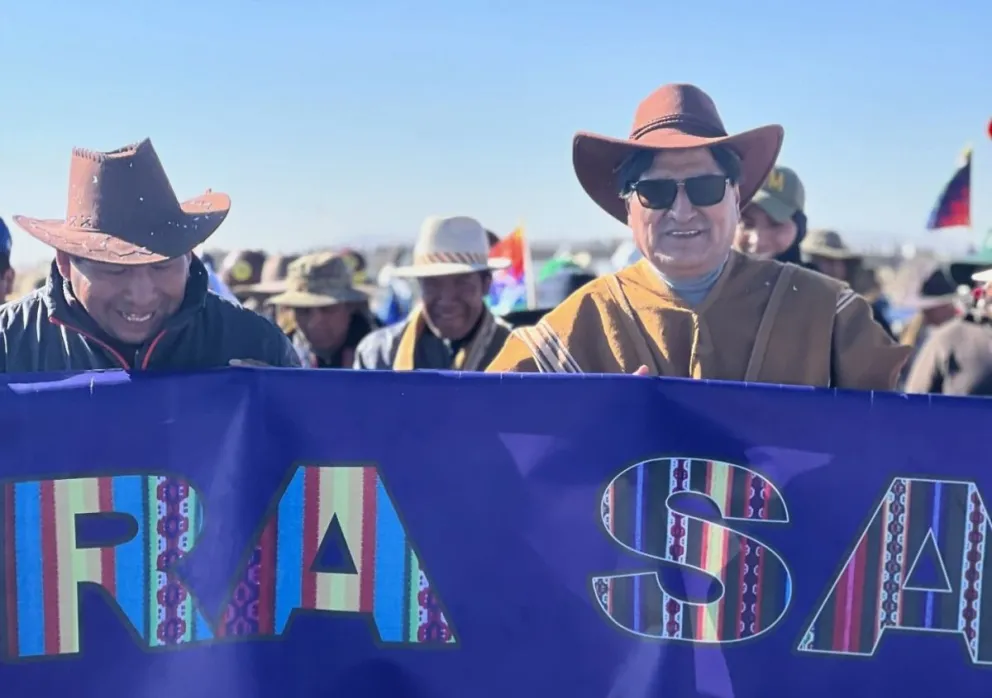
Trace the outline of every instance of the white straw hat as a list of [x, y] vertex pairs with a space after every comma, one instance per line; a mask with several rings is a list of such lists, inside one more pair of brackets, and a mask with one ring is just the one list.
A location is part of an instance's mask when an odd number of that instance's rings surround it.
[[393, 273], [396, 277], [418, 278], [453, 275], [482, 271], [504, 269], [510, 266], [511, 260], [489, 257], [489, 241], [484, 227], [473, 218], [462, 216], [447, 217], [431, 216], [426, 219], [422, 225], [413, 253], [412, 265], [395, 269]]

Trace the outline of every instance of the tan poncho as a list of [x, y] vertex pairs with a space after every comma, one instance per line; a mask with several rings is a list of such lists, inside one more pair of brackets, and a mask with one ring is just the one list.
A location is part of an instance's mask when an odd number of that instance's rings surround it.
[[803, 268], [767, 260], [756, 260], [732, 251], [725, 270], [704, 301], [692, 308], [668, 287], [646, 260], [601, 278], [581, 289], [532, 327], [515, 330], [487, 370], [491, 372], [551, 372], [632, 373], [644, 364], [654, 375], [860, 389], [892, 390], [909, 350], [896, 344], [875, 321], [868, 303], [842, 283]]

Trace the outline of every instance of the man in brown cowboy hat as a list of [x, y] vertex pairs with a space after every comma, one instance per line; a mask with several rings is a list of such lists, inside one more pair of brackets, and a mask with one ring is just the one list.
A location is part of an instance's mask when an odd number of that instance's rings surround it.
[[693, 85], [667, 85], [654, 92], [638, 107], [630, 137], [624, 140], [580, 132], [573, 141], [573, 162], [579, 182], [596, 204], [630, 228], [644, 260], [586, 285], [531, 328], [516, 329], [488, 371], [511, 371], [626, 373], [868, 389], [892, 388], [908, 350], [897, 346], [872, 319], [869, 305], [842, 283], [794, 265], [748, 257], [731, 249], [741, 209], [750, 201], [770, 173], [783, 141], [783, 129], [776, 124], [729, 136], [710, 97]]
[[300, 366], [299, 358], [288, 339], [266, 319], [208, 292], [206, 270], [192, 251], [212, 234], [224, 220], [231, 206], [228, 195], [210, 192], [180, 203], [149, 140], [107, 153], [75, 149], [71, 162], [66, 220], [46, 220], [17, 216], [14, 220], [29, 233], [57, 250], [45, 287], [0, 310], [0, 370], [8, 373], [119, 368], [130, 370], [217, 367], [236, 361], [283, 366]]
[[496, 355], [509, 333], [511, 327], [492, 315], [484, 301], [490, 287], [492, 270], [509, 266], [509, 260], [491, 259], [486, 231], [478, 221], [464, 216], [445, 217], [431, 216], [423, 223], [413, 254], [413, 264], [393, 270], [395, 276], [417, 280], [422, 300], [406, 320], [374, 332], [361, 342], [356, 353], [355, 368], [405, 370], [420, 369], [482, 371]]
[[352, 368], [356, 349], [360, 341], [375, 328], [368, 306], [371, 289], [354, 285], [351, 262], [342, 254], [331, 252], [319, 252], [300, 257], [289, 266], [282, 293], [269, 298], [267, 302], [273, 306], [289, 309], [293, 314], [295, 330], [290, 334], [294, 345], [307, 365], [316, 368]]

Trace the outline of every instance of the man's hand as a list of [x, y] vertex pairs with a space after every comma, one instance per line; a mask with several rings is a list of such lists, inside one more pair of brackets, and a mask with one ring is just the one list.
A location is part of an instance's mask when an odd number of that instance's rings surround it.
[[645, 365], [641, 365], [638, 369], [634, 371], [632, 375], [639, 376], [649, 376], [650, 374], [649, 368]]
[[238, 367], [269, 367], [270, 365], [264, 362], [251, 359], [233, 359], [229, 361], [229, 366]]

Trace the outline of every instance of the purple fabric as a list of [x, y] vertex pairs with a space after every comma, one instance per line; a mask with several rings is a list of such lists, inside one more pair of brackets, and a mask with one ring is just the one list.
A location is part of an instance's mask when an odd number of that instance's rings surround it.
[[[958, 621], [957, 598], [984, 617], [980, 571], [962, 545], [981, 559], [989, 530], [980, 495], [992, 492], [986, 434], [991, 408], [986, 401], [853, 393], [613, 376], [518, 376], [232, 369], [188, 375], [106, 373], [74, 376], [7, 376], [0, 384], [1, 467], [5, 479], [0, 506], [0, 684], [10, 696], [290, 697], [657, 698], [914, 697], [987, 697], [990, 624], [978, 624], [970, 650], [963, 633], [932, 631]], [[845, 565], [865, 530], [869, 540], [900, 546], [902, 629], [883, 631], [874, 648], [855, 653], [868, 628], [837, 625], [885, 573], [844, 576]], [[126, 568], [127, 557], [154, 548], [155, 535], [178, 550], [168, 598], [146, 593], [140, 568]], [[160, 529], [136, 529], [126, 510], [128, 488], [144, 473], [187, 480], [196, 496], [175, 485], [133, 505], [139, 519], [164, 506]], [[147, 646], [147, 627], [165, 622], [145, 605], [196, 609], [169, 627], [178, 647]], [[700, 605], [712, 598], [741, 599], [724, 607], [713, 638], [696, 606], [682, 606], [680, 619], [651, 620], [679, 599]], [[112, 517], [79, 514], [92, 501], [77, 480], [98, 476], [112, 483]], [[101, 573], [86, 548], [105, 548], [117, 566], [115, 596], [92, 581]], [[712, 555], [726, 544], [726, 559], [702, 572], [665, 555], [699, 555], [701, 539]], [[640, 615], [624, 620], [623, 575], [632, 575]], [[813, 642], [834, 652], [799, 650], [822, 607], [829, 610]], [[425, 576], [418, 591], [389, 585], [412, 570], [413, 559]], [[752, 613], [769, 627], [756, 634], [725, 619]], [[934, 581], [908, 583], [921, 573], [946, 575], [955, 590], [939, 591]], [[614, 577], [609, 604], [602, 607], [596, 578]], [[300, 610], [308, 593], [339, 610]], [[756, 591], [747, 585], [754, 559], [766, 565]], [[670, 486], [704, 488], [711, 494], [663, 495]], [[653, 637], [693, 626], [701, 639]], [[266, 539], [279, 544], [270, 559], [252, 546]], [[726, 529], [745, 535], [751, 544], [727, 545]], [[774, 578], [774, 554], [780, 555], [790, 576]], [[65, 599], [78, 578], [78, 616]], [[168, 521], [190, 521], [191, 531], [170, 532]], [[45, 552], [46, 540], [59, 541], [68, 554]], [[636, 545], [619, 543], [630, 520]], [[775, 491], [781, 495], [783, 521], [775, 521]], [[320, 520], [319, 538], [298, 537]], [[347, 610], [353, 597], [374, 610]], [[266, 593], [266, 564], [277, 569]], [[962, 592], [967, 577], [978, 593]], [[776, 598], [785, 610], [773, 619]], [[754, 592], [765, 604], [752, 610]]]

